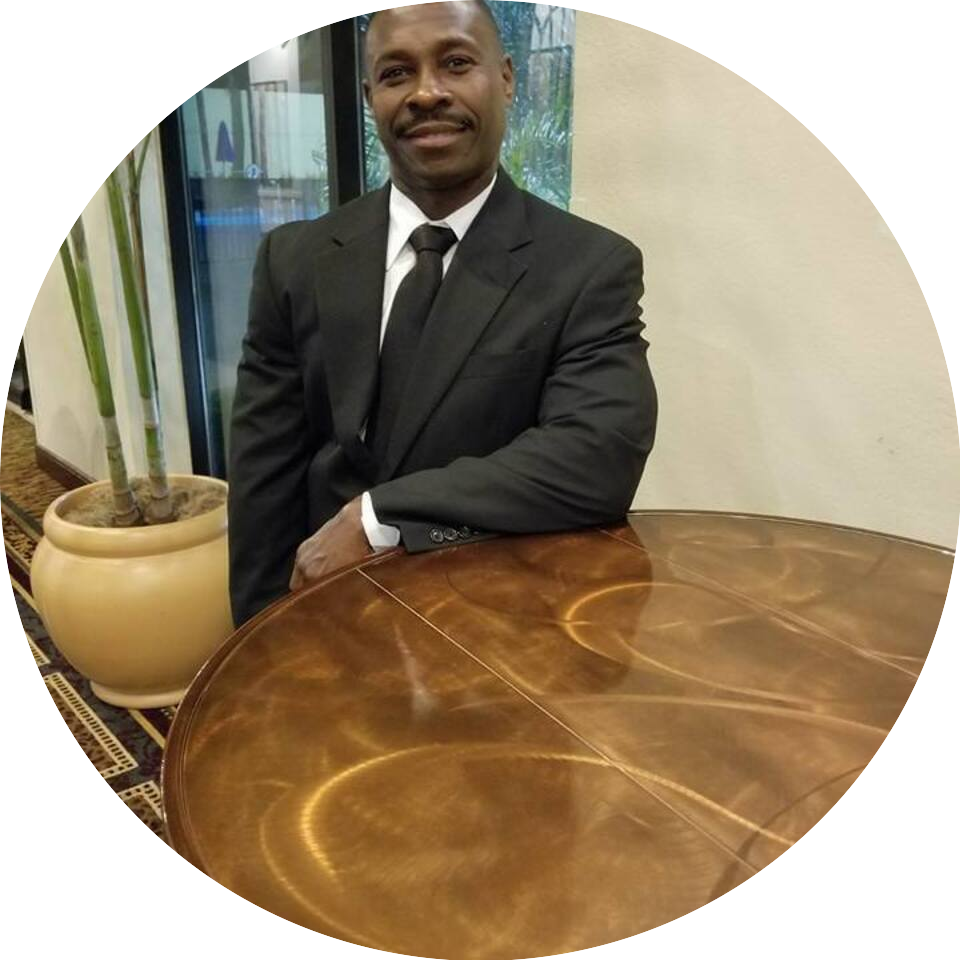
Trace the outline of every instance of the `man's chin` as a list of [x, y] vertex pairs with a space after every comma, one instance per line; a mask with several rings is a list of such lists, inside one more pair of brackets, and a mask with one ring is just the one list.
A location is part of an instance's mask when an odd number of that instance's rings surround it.
[[425, 190], [443, 190], [452, 189], [471, 182], [483, 176], [487, 169], [474, 163], [464, 163], [462, 158], [437, 157], [409, 166], [404, 172], [406, 181], [412, 183]]

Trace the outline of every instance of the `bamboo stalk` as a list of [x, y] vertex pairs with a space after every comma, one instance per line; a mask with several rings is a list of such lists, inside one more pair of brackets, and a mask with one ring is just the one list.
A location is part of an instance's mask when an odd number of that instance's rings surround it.
[[114, 501], [114, 518], [116, 526], [131, 526], [139, 522], [140, 514], [130, 486], [117, 421], [111, 381], [103, 340], [103, 336], [89, 262], [86, 239], [81, 217], [77, 219], [70, 233], [73, 249], [74, 274], [77, 287], [77, 299], [73, 302], [78, 312], [89, 370], [96, 397], [98, 410], [104, 427], [108, 465]]
[[143, 169], [145, 163], [150, 140], [153, 132], [151, 129], [145, 136], [140, 145], [141, 153], [134, 170], [133, 184], [139, 192]]
[[88, 372], [92, 374], [91, 362], [86, 341], [86, 336], [81, 318], [81, 306], [78, 281], [68, 238], [65, 238], [60, 248], [60, 256], [80, 337]]
[[140, 145], [140, 158], [136, 158], [136, 150], [130, 152], [126, 158], [127, 174], [127, 195], [129, 207], [134, 262], [136, 266], [139, 281], [144, 320], [146, 327], [152, 362], [154, 361], [152, 346], [152, 318], [147, 285], [145, 253], [142, 227], [141, 186], [143, 170], [151, 134], [149, 132]]
[[[144, 340], [153, 382], [152, 399], [143, 400], [145, 436], [151, 481], [151, 502], [148, 512], [148, 522], [166, 522], [173, 519], [172, 507], [163, 449], [152, 325], [152, 314], [148, 292], [142, 222], [141, 189], [144, 167], [153, 131], [149, 131], [139, 146], [139, 159], [134, 149], [127, 157], [127, 190], [134, 262], [139, 282], [145, 335]], [[154, 430], [150, 424], [157, 425]]]
[[153, 361], [152, 344], [146, 322], [141, 290], [121, 187], [119, 173], [115, 169], [107, 179], [107, 191], [111, 220], [119, 263], [125, 304], [143, 413], [143, 421], [150, 487], [150, 499], [146, 513], [148, 523], [166, 522], [173, 519], [172, 501], [166, 474], [156, 381]]

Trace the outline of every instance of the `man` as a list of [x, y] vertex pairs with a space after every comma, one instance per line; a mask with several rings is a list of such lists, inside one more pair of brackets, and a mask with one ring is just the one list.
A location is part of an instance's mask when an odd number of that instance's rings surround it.
[[265, 238], [255, 268], [249, 325], [239, 369], [231, 442], [230, 493], [231, 595], [238, 625], [283, 593], [398, 542], [411, 552], [498, 534], [555, 531], [616, 521], [628, 510], [654, 437], [656, 401], [639, 320], [642, 270], [639, 250], [610, 231], [567, 214], [516, 188], [497, 163], [513, 88], [513, 68], [485, 3], [450, 2], [395, 8], [373, 16], [366, 37], [364, 90], [391, 165], [391, 184], [314, 221], [284, 225]]

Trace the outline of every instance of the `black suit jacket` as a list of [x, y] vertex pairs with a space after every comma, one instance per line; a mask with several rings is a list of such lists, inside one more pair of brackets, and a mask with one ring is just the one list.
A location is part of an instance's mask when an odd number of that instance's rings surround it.
[[398, 525], [405, 548], [415, 551], [495, 533], [545, 532], [616, 521], [628, 510], [655, 434], [656, 397], [646, 358], [638, 300], [643, 290], [641, 253], [626, 239], [556, 208], [517, 188], [502, 169], [491, 195], [459, 245], [430, 313], [383, 463], [375, 463], [359, 436], [375, 398], [388, 220], [388, 188], [368, 194], [315, 221], [288, 224], [271, 232], [262, 243], [255, 268], [249, 324], [239, 368], [230, 445], [229, 527], [233, 610], [238, 624], [286, 591], [297, 546], [353, 497], [369, 489], [380, 522]]

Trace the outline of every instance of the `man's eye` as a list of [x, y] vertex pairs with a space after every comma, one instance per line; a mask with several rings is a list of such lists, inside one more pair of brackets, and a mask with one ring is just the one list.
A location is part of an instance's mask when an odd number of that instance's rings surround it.
[[457, 71], [461, 71], [467, 69], [471, 65], [471, 61], [468, 58], [460, 56], [454, 56], [448, 58], [446, 61], [446, 66], [450, 69]]
[[380, 80], [389, 82], [389, 81], [399, 79], [403, 77], [405, 72], [405, 68], [398, 66], [397, 66], [384, 69], [380, 75]]

